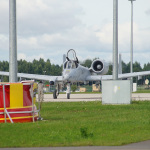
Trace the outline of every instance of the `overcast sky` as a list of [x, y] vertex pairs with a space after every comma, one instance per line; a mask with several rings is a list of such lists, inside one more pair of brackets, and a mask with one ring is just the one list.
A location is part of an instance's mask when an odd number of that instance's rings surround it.
[[[113, 19], [113, 0], [17, 0], [17, 25], [18, 47], [18, 59], [24, 59], [28, 61], [32, 61], [34, 59], [44, 58], [45, 60], [49, 58], [52, 63], [58, 64], [62, 64], [62, 55], [70, 49], [76, 50], [78, 58], [82, 60], [89, 58], [94, 59], [92, 58], [98, 57], [107, 61], [112, 61], [112, 49], [113, 25], [112, 27]], [[134, 3], [134, 61], [138, 61], [142, 64], [150, 62], [150, 0], [135, 0]], [[131, 3], [127, 0], [118, 0], [118, 11], [119, 15], [118, 20], [118, 34], [119, 32], [118, 41], [119, 45], [118, 49], [122, 56], [123, 61], [128, 62], [130, 61], [130, 41], [131, 7]], [[0, 0], [0, 60], [9, 60], [9, 0]]]

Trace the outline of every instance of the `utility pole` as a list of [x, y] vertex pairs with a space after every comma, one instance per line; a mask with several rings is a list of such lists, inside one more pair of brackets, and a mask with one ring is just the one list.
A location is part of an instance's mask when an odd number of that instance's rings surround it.
[[[118, 0], [113, 0], [113, 80], [108, 80], [102, 81], [102, 104], [130, 104], [131, 102], [131, 98], [130, 81], [128, 80], [118, 80]], [[121, 68], [120, 71], [121, 73]]]
[[16, 23], [16, 0], [9, 0], [9, 82], [17, 82], [17, 74], [18, 70], [17, 59], [17, 38]]
[[[133, 73], [133, 1], [136, 1], [134, 0], [128, 0], [131, 1], [131, 37], [130, 50], [130, 73]], [[133, 90], [133, 77], [131, 77], [131, 93]]]
[[113, 80], [118, 80], [118, 0], [113, 0]]

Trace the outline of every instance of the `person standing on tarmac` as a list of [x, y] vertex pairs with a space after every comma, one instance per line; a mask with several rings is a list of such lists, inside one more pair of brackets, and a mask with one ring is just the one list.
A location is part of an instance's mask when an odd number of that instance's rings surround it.
[[39, 120], [42, 120], [40, 112], [41, 110], [42, 106], [42, 102], [44, 101], [44, 99], [43, 86], [44, 88], [43, 83], [41, 80], [38, 84], [38, 95], [39, 109], [40, 110], [39, 113]]
[[44, 101], [44, 97], [43, 88], [43, 84], [41, 80], [38, 84], [38, 101], [40, 102]]

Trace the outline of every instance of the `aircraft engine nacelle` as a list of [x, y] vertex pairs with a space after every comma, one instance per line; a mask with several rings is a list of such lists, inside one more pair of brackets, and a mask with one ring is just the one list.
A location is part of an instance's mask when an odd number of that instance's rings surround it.
[[90, 69], [92, 69], [90, 70], [94, 72], [94, 73], [103, 75], [107, 73], [109, 69], [109, 64], [104, 61], [98, 59], [93, 61]]

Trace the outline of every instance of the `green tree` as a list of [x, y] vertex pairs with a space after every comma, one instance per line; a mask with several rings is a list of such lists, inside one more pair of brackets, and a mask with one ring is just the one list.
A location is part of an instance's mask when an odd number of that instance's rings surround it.
[[71, 89], [73, 93], [74, 92], [77, 90], [77, 85], [73, 85], [75, 84], [71, 85]]
[[81, 63], [83, 66], [90, 68], [92, 63], [92, 60], [91, 59], [87, 59]]
[[107, 75], [112, 75], [112, 68], [113, 70], [112, 65], [111, 66], [110, 64], [109, 69], [107, 73]]
[[138, 64], [137, 60], [134, 64], [133, 62], [133, 72], [138, 72], [142, 71], [142, 67], [141, 66], [139, 62]]

